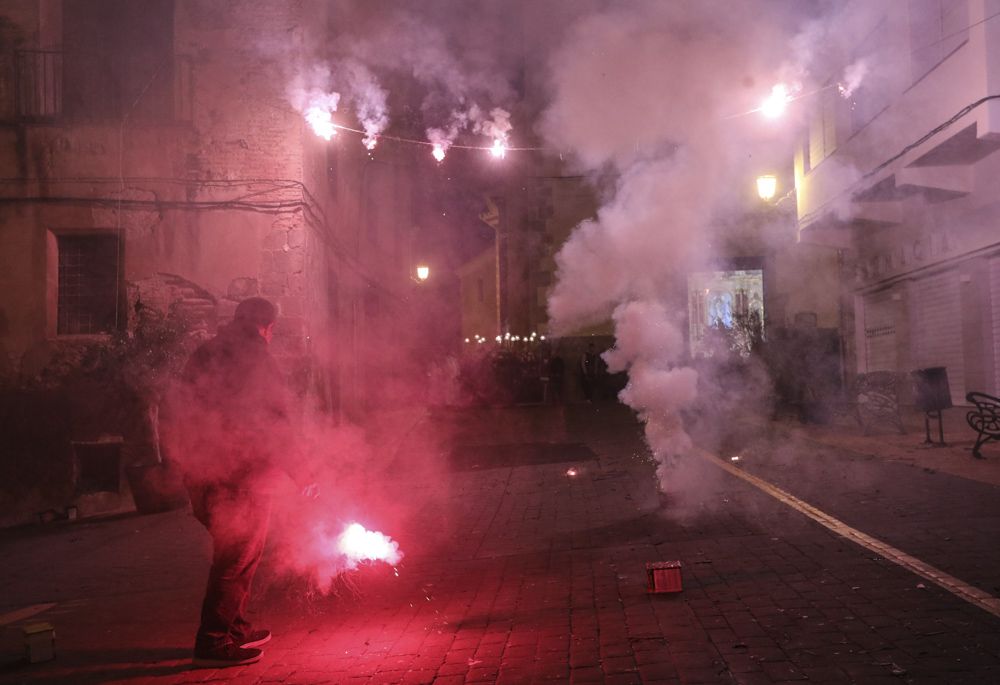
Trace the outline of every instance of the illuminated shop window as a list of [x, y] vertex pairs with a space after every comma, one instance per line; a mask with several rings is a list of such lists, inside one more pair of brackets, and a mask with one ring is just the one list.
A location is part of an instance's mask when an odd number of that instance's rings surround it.
[[733, 270], [701, 272], [691, 274], [688, 279], [689, 327], [689, 342], [692, 356], [712, 356], [721, 337], [728, 340], [730, 345], [735, 345], [742, 352], [749, 352], [750, 339], [755, 330], [760, 331], [764, 318], [763, 271], [759, 269]]

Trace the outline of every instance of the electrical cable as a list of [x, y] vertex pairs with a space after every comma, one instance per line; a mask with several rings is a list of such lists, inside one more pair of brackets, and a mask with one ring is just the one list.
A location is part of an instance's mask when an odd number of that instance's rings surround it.
[[916, 48], [911, 49], [911, 54], [933, 47], [946, 41], [962, 34], [973, 28], [983, 24], [995, 18], [1000, 17], [1000, 11], [990, 15], [981, 20], [943, 36], [935, 41]]
[[[372, 279], [366, 266], [352, 254], [351, 250], [325, 229], [330, 225], [321, 204], [303, 182], [295, 179], [273, 178], [223, 179], [196, 179], [177, 177], [123, 177], [129, 185], [145, 183], [166, 183], [189, 186], [194, 185], [208, 188], [262, 185], [271, 185], [271, 189], [252, 192], [229, 200], [206, 201], [130, 200], [122, 202], [132, 208], [163, 207], [174, 209], [233, 209], [256, 210], [274, 214], [302, 209], [308, 222], [339, 258], [349, 261], [356, 271], [368, 280]], [[121, 184], [121, 177], [82, 177], [18, 178], [6, 177], [0, 179], [0, 185], [31, 184], [41, 183], [56, 184]], [[23, 202], [96, 203], [106, 207], [109, 202], [118, 205], [115, 198], [87, 196], [50, 196], [43, 198], [29, 196], [10, 198], [0, 197], [0, 202]], [[285, 204], [245, 202], [247, 198], [288, 190], [300, 191], [304, 201], [284, 200]]]

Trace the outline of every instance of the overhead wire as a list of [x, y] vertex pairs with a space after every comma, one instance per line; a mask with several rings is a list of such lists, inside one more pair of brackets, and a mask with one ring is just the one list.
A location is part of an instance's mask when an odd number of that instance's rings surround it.
[[[387, 134], [377, 134], [374, 138], [389, 140], [406, 144], [419, 145], [429, 147], [434, 147], [441, 144], [429, 141]], [[446, 147], [449, 149], [461, 149], [485, 151], [489, 151], [493, 150], [493, 146], [479, 146], [455, 143], [449, 143]], [[508, 151], [543, 151], [549, 149], [544, 147], [516, 146], [506, 146], [505, 144], [504, 149]], [[361, 135], [369, 135], [366, 131], [335, 123], [332, 125], [334, 129], [353, 133]]]
[[[42, 203], [53, 204], [95, 204], [117, 209], [131, 209], [162, 208], [180, 210], [218, 210], [233, 209], [274, 215], [302, 211], [307, 222], [334, 253], [352, 267], [355, 272], [370, 284], [378, 285], [378, 281], [367, 266], [329, 230], [330, 223], [322, 206], [304, 182], [294, 179], [272, 178], [222, 179], [197, 179], [178, 177], [123, 177], [100, 177], [0, 178], [0, 185], [43, 183], [56, 184], [112, 184], [120, 187], [123, 178], [127, 186], [145, 183], [167, 183], [177, 185], [195, 185], [207, 187], [231, 187], [261, 185], [272, 185], [270, 189], [258, 190], [228, 199], [205, 201], [126, 198], [119, 192], [118, 197], [94, 195], [32, 196], [0, 197], [0, 203], [11, 204]], [[280, 199], [272, 201], [249, 201], [247, 199], [294, 189], [300, 199]]]

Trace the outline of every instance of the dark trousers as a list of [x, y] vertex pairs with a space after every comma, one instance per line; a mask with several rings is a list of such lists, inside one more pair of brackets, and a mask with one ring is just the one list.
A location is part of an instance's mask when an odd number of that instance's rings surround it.
[[253, 579], [264, 550], [271, 507], [270, 499], [266, 496], [216, 485], [193, 485], [189, 483], [188, 488], [195, 517], [208, 529], [213, 541], [213, 557], [201, 613], [201, 622], [195, 641], [195, 651], [213, 650], [231, 643], [238, 645], [250, 629], [245, 613]]

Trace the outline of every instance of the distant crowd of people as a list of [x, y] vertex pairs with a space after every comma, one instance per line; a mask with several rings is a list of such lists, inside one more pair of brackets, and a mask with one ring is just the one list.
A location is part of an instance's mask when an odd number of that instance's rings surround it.
[[589, 343], [582, 353], [576, 353], [572, 346], [559, 342], [535, 345], [509, 346], [477, 345], [468, 350], [457, 360], [450, 358], [430, 372], [432, 383], [432, 403], [443, 404], [560, 403], [580, 400], [588, 402], [613, 399], [621, 388], [623, 378], [608, 373], [607, 366], [594, 343]]

